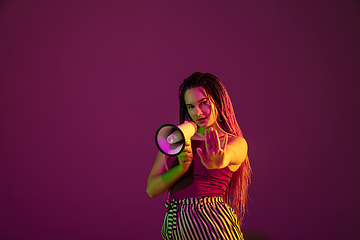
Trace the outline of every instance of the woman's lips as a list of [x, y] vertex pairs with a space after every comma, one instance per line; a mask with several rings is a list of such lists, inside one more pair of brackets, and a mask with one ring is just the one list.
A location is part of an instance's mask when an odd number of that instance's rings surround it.
[[201, 118], [197, 120], [199, 123], [202, 123], [206, 121], [206, 118]]

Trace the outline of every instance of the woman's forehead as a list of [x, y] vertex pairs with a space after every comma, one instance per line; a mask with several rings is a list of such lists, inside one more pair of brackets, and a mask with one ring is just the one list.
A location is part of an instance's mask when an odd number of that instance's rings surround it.
[[189, 89], [185, 92], [184, 99], [186, 103], [187, 104], [191, 104], [196, 103], [200, 100], [204, 98], [208, 98], [208, 97], [204, 88], [202, 87], [196, 87], [194, 88]]

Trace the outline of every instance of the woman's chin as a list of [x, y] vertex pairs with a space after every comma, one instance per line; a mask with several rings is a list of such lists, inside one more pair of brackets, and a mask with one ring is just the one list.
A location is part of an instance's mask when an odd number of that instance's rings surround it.
[[212, 126], [206, 122], [204, 123], [199, 123], [198, 127], [201, 128], [207, 129]]

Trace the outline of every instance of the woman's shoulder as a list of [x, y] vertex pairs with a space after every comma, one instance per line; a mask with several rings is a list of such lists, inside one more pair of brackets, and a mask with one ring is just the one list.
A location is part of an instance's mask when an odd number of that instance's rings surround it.
[[241, 136], [228, 135], [228, 144], [247, 144], [246, 140]]
[[234, 141], [236, 141], [243, 140], [241, 141], [246, 140], [241, 136], [236, 136], [231, 134], [227, 134], [228, 136], [228, 140], [231, 141], [229, 140]]

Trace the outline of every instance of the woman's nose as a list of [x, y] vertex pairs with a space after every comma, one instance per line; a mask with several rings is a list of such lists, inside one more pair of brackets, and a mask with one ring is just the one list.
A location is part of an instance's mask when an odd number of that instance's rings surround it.
[[202, 113], [201, 109], [198, 107], [196, 107], [196, 116], [200, 116]]

